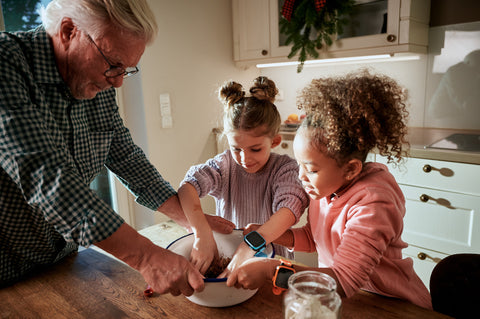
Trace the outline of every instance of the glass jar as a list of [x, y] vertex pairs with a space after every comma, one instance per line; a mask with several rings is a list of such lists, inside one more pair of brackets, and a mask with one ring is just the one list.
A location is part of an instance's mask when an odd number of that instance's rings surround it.
[[315, 271], [303, 271], [293, 274], [288, 281], [288, 290], [284, 297], [284, 307], [285, 319], [305, 319], [309, 318], [322, 319], [336, 319], [340, 318], [341, 304], [341, 299], [336, 290], [336, 283], [334, 279], [326, 274]]

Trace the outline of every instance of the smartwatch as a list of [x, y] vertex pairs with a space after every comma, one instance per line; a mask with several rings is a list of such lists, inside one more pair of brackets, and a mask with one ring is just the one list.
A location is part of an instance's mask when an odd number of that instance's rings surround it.
[[244, 240], [247, 245], [252, 249], [257, 252], [261, 251], [262, 249], [266, 247], [266, 242], [264, 238], [256, 231], [253, 231], [244, 236]]
[[280, 258], [281, 263], [280, 265], [276, 267], [276, 270], [274, 275], [272, 279], [273, 285], [273, 292], [275, 295], [279, 295], [284, 291], [288, 289], [288, 280], [292, 274], [293, 275], [296, 272], [291, 262], [281, 259]]

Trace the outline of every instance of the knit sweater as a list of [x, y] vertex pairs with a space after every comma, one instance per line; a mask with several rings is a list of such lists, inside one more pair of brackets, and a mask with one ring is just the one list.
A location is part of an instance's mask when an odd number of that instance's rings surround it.
[[[297, 222], [308, 205], [308, 198], [298, 178], [298, 165], [293, 159], [286, 155], [271, 153], [270, 158], [262, 169], [255, 173], [248, 173], [239, 165], [235, 162], [229, 149], [204, 163], [191, 167], [181, 184], [188, 182], [195, 187], [200, 197], [208, 195], [214, 197], [216, 204], [216, 214], [234, 223], [237, 228], [242, 228], [251, 223], [264, 224], [276, 212], [283, 207], [290, 209], [295, 216]], [[277, 255], [292, 258], [292, 254], [284, 247], [275, 245]]]
[[319, 267], [328, 267], [333, 270], [348, 298], [358, 290], [362, 289], [383, 295], [403, 299], [426, 308], [432, 308], [429, 292], [414, 270], [412, 258], [402, 258], [402, 250], [408, 246], [401, 238], [403, 230], [403, 220], [405, 213], [405, 198], [394, 178], [388, 171], [385, 165], [378, 163], [367, 163], [362, 172], [338, 197], [332, 199], [325, 197], [319, 200], [311, 200], [308, 215], [308, 222], [304, 227], [294, 229], [294, 250], [311, 252], [317, 250]]

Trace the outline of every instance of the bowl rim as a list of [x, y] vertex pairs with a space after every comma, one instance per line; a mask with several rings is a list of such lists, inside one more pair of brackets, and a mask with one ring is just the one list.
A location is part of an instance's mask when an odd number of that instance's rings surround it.
[[[204, 282], [226, 282], [228, 277], [224, 277], [226, 278], [204, 278]], [[166, 248], [167, 250], [178, 241], [179, 241], [184, 238], [189, 236], [193, 236], [195, 234], [191, 233], [188, 233], [178, 238], [170, 243]], [[272, 258], [275, 257], [276, 251], [275, 253], [275, 248], [272, 242], [270, 244], [272, 247]], [[243, 229], [236, 228], [231, 232], [236, 231], [242, 231], [243, 233]]]

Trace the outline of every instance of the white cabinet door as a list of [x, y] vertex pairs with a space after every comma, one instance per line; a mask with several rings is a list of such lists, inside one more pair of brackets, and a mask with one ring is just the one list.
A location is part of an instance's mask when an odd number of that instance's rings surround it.
[[[329, 52], [334, 52], [342, 50], [350, 50], [398, 45], [399, 41], [400, 17], [400, 0], [385, 0], [381, 1], [368, 2], [358, 5], [358, 14], [352, 17], [358, 17], [358, 20], [354, 20], [350, 23], [352, 31], [349, 33], [353, 36], [337, 40], [326, 50]], [[362, 26], [370, 24], [373, 26], [362, 32]], [[386, 31], [382, 33], [383, 17], [385, 20]], [[381, 16], [384, 7], [386, 10], [386, 16]], [[355, 32], [365, 35], [355, 36]], [[350, 30], [349, 26], [345, 26], [346, 31]]]
[[259, 59], [270, 57], [270, 22], [269, 17], [270, 11], [269, 0], [232, 0], [233, 17], [234, 61], [244, 60]]
[[406, 198], [406, 215], [404, 219], [404, 226], [403, 239], [410, 244], [449, 254], [462, 253], [480, 253], [480, 197], [451, 192], [446, 192], [437, 190], [405, 185], [400, 186]]

